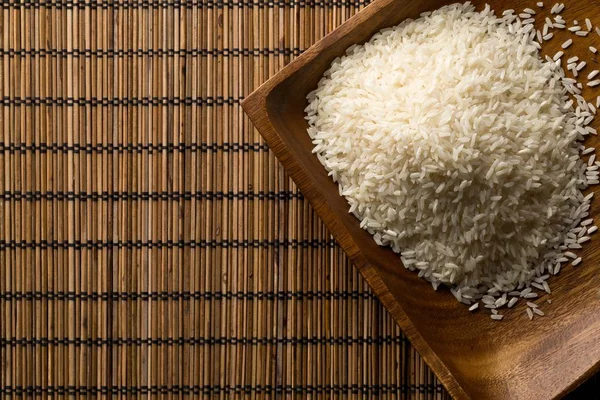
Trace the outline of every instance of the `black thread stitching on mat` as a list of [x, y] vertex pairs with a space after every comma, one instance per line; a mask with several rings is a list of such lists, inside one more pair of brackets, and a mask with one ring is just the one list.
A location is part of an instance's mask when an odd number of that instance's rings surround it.
[[147, 241], [135, 240], [113, 241], [89, 241], [83, 242], [79, 241], [69, 242], [70, 241], [43, 240], [34, 242], [30, 241], [0, 240], [0, 250], [11, 249], [25, 249], [29, 248], [50, 249], [65, 249], [72, 248], [77, 250], [86, 249], [116, 248], [123, 249], [160, 248], [275, 248], [279, 247], [300, 248], [331, 248], [335, 247], [335, 241], [322, 239], [302, 240], [293, 239], [283, 240], [201, 240], [187, 241], [183, 240], [177, 241], [172, 240], [162, 241]]
[[96, 57], [107, 57], [111, 58], [116, 57], [170, 57], [179, 56], [183, 57], [187, 56], [196, 57], [221, 56], [226, 57], [283, 55], [284, 56], [298, 56], [305, 50], [298, 48], [252, 48], [254, 49], [242, 48], [208, 49], [159, 49], [74, 49], [70, 50], [64, 49], [0, 49], [0, 56], [17, 57], [33, 57], [37, 56], [42, 57], [83, 57], [87, 58]]
[[29, 151], [38, 151], [42, 153], [50, 152], [55, 153], [64, 152], [62, 153], [72, 152], [77, 153], [84, 152], [89, 154], [106, 152], [111, 153], [121, 153], [166, 152], [170, 153], [177, 152], [184, 152], [188, 151], [193, 152], [209, 153], [226, 152], [266, 152], [270, 149], [267, 144], [255, 142], [256, 143], [237, 143], [233, 142], [215, 143], [173, 144], [175, 143], [157, 144], [150, 143], [148, 144], [137, 143], [117, 144], [86, 144], [74, 143], [72, 146], [65, 143], [41, 143], [33, 144], [0, 142], [0, 152], [21, 153], [25, 153]]
[[331, 393], [340, 394], [344, 393], [363, 394], [389, 393], [400, 392], [440, 393], [444, 391], [442, 384], [405, 384], [340, 384], [302, 385], [191, 385], [155, 386], [99, 386], [89, 387], [67, 386], [8, 386], [0, 387], [0, 393], [19, 395], [64, 394], [183, 394], [254, 393], [283, 393], [288, 394]]
[[17, 3], [7, 0], [2, 0], [2, 6], [4, 9], [17, 8], [54, 8], [79, 9], [90, 8], [113, 9], [137, 9], [180, 8], [189, 8], [216, 9], [241, 7], [258, 8], [272, 8], [276, 7], [291, 8], [296, 7], [301, 8], [324, 7], [357, 7], [367, 5], [371, 1], [361, 0], [273, 0], [251, 1], [246, 0], [238, 1], [209, 0], [197, 1], [194, 0], [188, 1], [147, 0], [139, 2], [100, 3], [96, 0], [80, 1], [69, 0], [61, 1], [50, 0], [52, 1], [27, 0]]
[[194, 105], [207, 107], [240, 104], [243, 98], [216, 96], [212, 97], [197, 98], [195, 97], [151, 97], [129, 98], [124, 97], [98, 98], [92, 97], [88, 99], [84, 98], [62, 97], [24, 97], [18, 98], [2, 97], [2, 106], [64, 106], [68, 107], [77, 106], [106, 107], [113, 106], [136, 107], [140, 106], [144, 107], [157, 106], [190, 106]]
[[375, 345], [408, 344], [409, 342], [404, 336], [390, 336], [360, 337], [303, 337], [281, 338], [258, 337], [244, 338], [229, 337], [189, 338], [180, 337], [176, 338], [69, 338], [12, 338], [8, 339], [0, 338], [0, 346], [24, 347], [31, 346], [67, 346], [67, 345], [95, 347], [104, 346], [178, 346], [187, 345], [191, 346], [238, 345], [277, 345], [281, 344], [295, 346], [320, 345]]
[[11, 191], [9, 192], [0, 193], [0, 199], [7, 201], [38, 201], [42, 200], [53, 201], [110, 201], [157, 201], [161, 200], [166, 201], [170, 200], [174, 201], [187, 200], [205, 200], [209, 201], [220, 200], [272, 200], [289, 201], [295, 199], [303, 199], [301, 192], [283, 191], [236, 192], [232, 191], [224, 192], [220, 191], [172, 192], [86, 192], [42, 192], [38, 191], [30, 192]]
[[375, 299], [376, 297], [373, 293], [364, 291], [308, 291], [291, 291], [269, 292], [258, 291], [254, 292], [225, 292], [221, 291], [203, 292], [198, 291], [190, 292], [185, 291], [181, 292], [88, 292], [59, 291], [53, 292], [29, 291], [23, 292], [17, 291], [0, 293], [0, 299], [7, 301], [31, 300], [86, 301], [141, 301], [214, 300], [218, 301], [225, 300], [265, 300], [269, 301], [278, 300], [286, 301], [293, 300], [346, 300]]

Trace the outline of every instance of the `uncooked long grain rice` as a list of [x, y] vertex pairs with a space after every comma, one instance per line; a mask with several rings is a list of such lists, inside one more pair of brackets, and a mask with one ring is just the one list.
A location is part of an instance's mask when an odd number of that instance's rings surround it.
[[544, 288], [545, 291], [550, 294], [551, 292], [551, 290], [549, 286], [548, 282], [544, 281], [542, 284]]
[[560, 3], [556, 3], [551, 10], [552, 15], [553, 14], [557, 14], [563, 11], [564, 9], [564, 4]]
[[527, 308], [526, 311], [527, 314], [530, 320], [534, 319], [533, 318], [533, 313], [531, 308]]
[[560, 59], [564, 54], [564, 52], [563, 51], [559, 51], [553, 56], [553, 60], [556, 61]]
[[581, 155], [586, 155], [594, 152], [595, 150], [595, 148], [593, 147], [589, 147], [591, 148], [587, 148], [581, 152]]
[[[525, 26], [515, 17], [509, 20], [495, 17], [489, 7], [477, 13], [470, 4], [455, 4], [379, 32], [367, 44], [351, 46], [344, 57], [337, 58], [308, 98], [307, 118], [315, 152], [340, 189], [361, 226], [372, 234], [376, 242], [400, 253], [405, 266], [437, 287], [442, 283], [451, 287], [457, 299], [476, 308], [480, 298], [489, 310], [506, 304], [507, 291], [530, 300], [539, 296], [529, 287], [534, 283], [549, 292], [547, 281], [533, 282], [534, 277], [560, 271], [563, 249], [582, 247], [565, 235], [589, 214], [589, 199], [581, 194], [590, 175], [579, 155], [578, 142], [586, 136], [585, 124], [592, 120], [586, 100], [578, 99], [578, 115], [567, 104], [569, 92], [578, 95], [577, 82], [568, 78], [556, 62], [562, 51], [547, 63], [540, 58], [532, 24]], [[562, 47], [571, 46], [571, 38]], [[554, 7], [560, 12], [564, 5]]]

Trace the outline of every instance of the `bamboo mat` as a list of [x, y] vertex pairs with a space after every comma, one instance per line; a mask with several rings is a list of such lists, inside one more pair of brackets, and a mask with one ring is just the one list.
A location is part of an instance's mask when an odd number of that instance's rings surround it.
[[273, 398], [359, 398], [448, 399], [448, 395], [366, 286], [242, 112], [239, 100], [305, 49], [366, 5], [360, 0], [287, 0], [202, 1], [148, 0], [141, 2], [31, 0], [19, 2], [2, 1], [0, 83], [1, 96], [0, 133], [0, 392], [3, 397], [134, 397]]

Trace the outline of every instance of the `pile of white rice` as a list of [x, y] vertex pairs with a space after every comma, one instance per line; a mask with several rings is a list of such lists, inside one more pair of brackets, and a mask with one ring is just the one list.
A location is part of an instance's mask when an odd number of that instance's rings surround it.
[[488, 8], [478, 13], [467, 3], [445, 7], [376, 34], [369, 42], [348, 49], [346, 55], [335, 60], [314, 91], [308, 95], [307, 119], [315, 153], [339, 187], [352, 212], [377, 243], [401, 253], [404, 265], [432, 283], [435, 289], [441, 283], [448, 284], [459, 301], [470, 304], [483, 297], [484, 306], [494, 309], [513, 302], [507, 295], [535, 298], [529, 285], [551, 292], [545, 279], [559, 271], [562, 264], [576, 257], [569, 249], [578, 249], [587, 239], [591, 220], [587, 220], [591, 197], [581, 193], [590, 184], [598, 183], [598, 165], [591, 159], [588, 167], [579, 154], [584, 148], [578, 141], [595, 131], [587, 126], [594, 117], [585, 104], [574, 110], [568, 94], [576, 95], [577, 102], [585, 103], [573, 79], [566, 78], [559, 62], [541, 58], [534, 31], [513, 15], [498, 17]]

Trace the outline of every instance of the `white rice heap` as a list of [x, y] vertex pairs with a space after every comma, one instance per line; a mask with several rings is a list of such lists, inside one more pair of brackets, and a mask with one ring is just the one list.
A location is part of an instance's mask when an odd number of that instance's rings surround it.
[[[401, 253], [403, 264], [436, 286], [447, 283], [458, 300], [468, 304], [481, 297], [489, 309], [509, 303], [506, 292], [531, 298], [528, 286], [549, 290], [546, 279], [573, 255], [570, 251], [589, 239], [581, 223], [589, 214], [591, 194], [585, 197], [580, 190], [598, 182], [598, 166], [591, 157], [589, 169], [578, 153], [585, 148], [578, 142], [594, 130], [586, 126], [594, 119], [573, 79], [566, 78], [559, 62], [541, 59], [532, 24], [526, 26], [513, 14], [498, 18], [489, 7], [479, 13], [468, 3], [445, 7], [376, 34], [367, 44], [349, 47], [345, 56], [335, 60], [314, 91], [308, 95], [307, 119], [315, 153], [339, 187], [352, 212], [378, 243]], [[568, 94], [575, 94], [579, 107], [574, 111]]]

